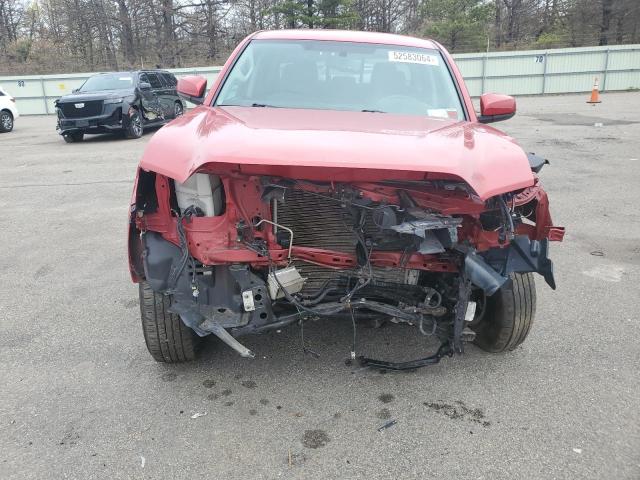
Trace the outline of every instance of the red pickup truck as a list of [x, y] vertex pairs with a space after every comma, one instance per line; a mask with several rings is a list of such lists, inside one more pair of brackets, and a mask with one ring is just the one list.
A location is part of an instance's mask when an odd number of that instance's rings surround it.
[[[449, 53], [435, 41], [379, 33], [323, 30], [261, 31], [246, 38], [232, 53], [210, 90], [202, 76], [179, 79], [178, 93], [198, 106], [158, 131], [149, 142], [137, 172], [130, 213], [129, 257], [132, 279], [139, 284], [143, 331], [149, 351], [157, 361], [177, 362], [195, 359], [200, 338], [213, 333], [245, 358], [255, 355], [238, 338], [313, 320], [341, 317], [357, 328], [361, 319], [379, 325], [387, 321], [413, 324], [416, 334], [438, 338], [438, 352], [409, 363], [359, 357], [362, 364], [391, 369], [413, 369], [464, 351], [464, 342], [472, 341], [488, 352], [512, 350], [526, 339], [534, 318], [536, 302], [533, 272], [541, 275], [555, 289], [549, 242], [563, 240], [564, 229], [552, 224], [547, 197], [537, 177], [546, 160], [524, 152], [512, 138], [486, 124], [513, 117], [516, 109], [513, 97], [486, 93], [480, 97], [480, 115], [476, 113], [460, 73]], [[351, 346], [351, 356], [356, 359], [356, 345]]]

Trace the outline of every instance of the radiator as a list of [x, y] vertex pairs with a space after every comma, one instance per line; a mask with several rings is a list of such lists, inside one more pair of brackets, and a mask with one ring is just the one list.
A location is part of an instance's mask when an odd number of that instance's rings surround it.
[[[294, 245], [331, 250], [346, 253], [355, 254], [357, 241], [353, 232], [352, 219], [345, 210], [341, 207], [339, 202], [303, 191], [287, 189], [285, 194], [284, 202], [279, 202], [277, 212], [278, 223], [293, 230], [294, 234]], [[302, 293], [310, 293], [317, 290], [328, 280], [348, 271], [329, 268], [294, 259], [294, 264], [302, 276], [307, 278], [304, 288]], [[373, 272], [375, 277], [382, 281], [396, 283], [415, 283], [408, 279], [412, 271], [399, 268], [374, 268]], [[368, 215], [364, 226], [365, 234], [379, 230]]]

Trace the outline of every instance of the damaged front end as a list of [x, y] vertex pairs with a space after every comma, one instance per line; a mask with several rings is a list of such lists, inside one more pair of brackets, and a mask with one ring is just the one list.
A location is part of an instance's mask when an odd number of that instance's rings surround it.
[[224, 171], [194, 173], [183, 185], [159, 174], [140, 170], [131, 214], [130, 259], [133, 280], [146, 281], [153, 290], [171, 296], [171, 309], [200, 336], [214, 334], [245, 357], [254, 355], [236, 339], [242, 335], [259, 333], [312, 319], [343, 317], [354, 324], [360, 319], [409, 323], [424, 335], [437, 337], [441, 345], [435, 355], [411, 362], [395, 363], [363, 358], [363, 364], [392, 369], [407, 369], [435, 363], [445, 356], [463, 352], [463, 342], [474, 340], [474, 322], [480, 304], [500, 290], [514, 273], [537, 272], [554, 289], [553, 265], [548, 255], [549, 241], [562, 241], [564, 229], [552, 225], [546, 194], [536, 179], [531, 187], [481, 200], [465, 182], [455, 178], [353, 182], [312, 181]]

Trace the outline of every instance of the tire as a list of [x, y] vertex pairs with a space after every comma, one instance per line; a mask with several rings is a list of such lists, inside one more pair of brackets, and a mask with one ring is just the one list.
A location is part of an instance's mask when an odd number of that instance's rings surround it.
[[170, 297], [157, 293], [150, 288], [147, 283], [139, 283], [139, 292], [142, 327], [147, 348], [149, 352], [156, 361], [166, 363], [180, 363], [194, 360], [197, 356], [198, 349], [201, 339], [195, 332], [184, 324], [178, 315], [169, 312], [168, 309], [171, 303]]
[[2, 110], [0, 113], [0, 132], [5, 133], [12, 132], [14, 124], [14, 120], [13, 116], [11, 112], [7, 110]]
[[184, 114], [184, 108], [180, 101], [176, 101], [174, 105], [174, 118], [180, 117], [181, 116]]
[[476, 332], [475, 343], [483, 350], [493, 353], [498, 353], [513, 350], [525, 340], [529, 333], [534, 320], [536, 307], [536, 294], [533, 273], [514, 273], [499, 291], [490, 297], [485, 297], [485, 305], [481, 317], [473, 320], [469, 327]]
[[136, 139], [142, 137], [144, 131], [143, 120], [141, 115], [138, 110], [134, 110], [129, 116], [129, 120], [127, 125], [124, 131], [126, 138], [132, 139]]
[[72, 133], [65, 134], [64, 133], [63, 138], [66, 143], [75, 143], [83, 141], [84, 136], [84, 132], [74, 132]]

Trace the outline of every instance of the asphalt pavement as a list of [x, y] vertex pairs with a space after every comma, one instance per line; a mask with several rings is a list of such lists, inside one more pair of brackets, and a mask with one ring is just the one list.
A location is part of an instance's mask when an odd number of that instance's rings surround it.
[[[209, 341], [199, 362], [182, 365], [157, 364], [147, 353], [141, 331], [136, 287], [129, 279], [126, 256], [127, 212], [136, 164], [153, 131], [136, 141], [96, 135], [79, 144], [66, 144], [55, 132], [55, 117], [21, 117], [12, 133], [0, 137], [0, 479], [358, 479], [640, 479], [640, 213], [640, 92], [603, 94], [599, 106], [586, 105], [587, 95], [518, 98], [518, 115], [497, 126], [516, 138], [524, 148], [550, 159], [541, 176], [550, 197], [554, 222], [567, 228], [565, 242], [551, 244], [558, 289], [552, 292], [539, 277], [537, 317], [525, 344], [509, 354], [491, 355], [469, 345], [466, 354], [412, 373], [383, 373], [344, 364], [351, 345], [351, 323], [330, 320], [305, 326], [305, 343], [319, 356], [303, 355], [299, 327], [243, 340], [258, 357], [244, 360], [215, 340]], [[393, 325], [379, 330], [359, 328], [359, 354], [394, 359], [414, 359], [425, 355], [435, 347], [411, 327]]]

